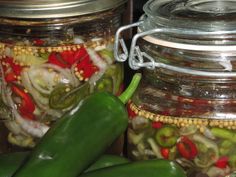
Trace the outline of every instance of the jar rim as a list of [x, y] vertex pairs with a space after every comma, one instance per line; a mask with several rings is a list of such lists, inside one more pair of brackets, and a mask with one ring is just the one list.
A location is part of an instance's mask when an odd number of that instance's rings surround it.
[[61, 18], [72, 17], [91, 14], [108, 10], [118, 7], [126, 2], [128, 0], [66, 0], [68, 1], [62, 0], [55, 0], [51, 1], [45, 0], [20, 0], [22, 1], [14, 0], [9, 1], [7, 0], [0, 0], [0, 17], [7, 18], [13, 18], [22, 19], [20, 18], [29, 19], [40, 19], [57, 18]]

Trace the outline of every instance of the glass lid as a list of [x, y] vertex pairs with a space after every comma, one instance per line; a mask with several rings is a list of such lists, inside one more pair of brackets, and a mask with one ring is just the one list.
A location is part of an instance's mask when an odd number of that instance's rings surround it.
[[236, 22], [236, 0], [150, 0], [144, 7], [145, 13], [157, 24], [161, 26], [189, 28], [206, 30], [210, 31], [223, 30], [229, 30], [235, 28]]
[[44, 18], [52, 18], [71, 17], [81, 15], [89, 14], [103, 11], [111, 9], [117, 7], [126, 2], [126, 0], [0, 0], [0, 17], [17, 18], [23, 18], [30, 19], [35, 18], [39, 19]]
[[177, 41], [183, 43], [188, 43], [217, 44], [231, 44], [229, 45], [235, 44], [236, 30], [236, 0], [149, 0], [144, 7], [145, 15], [141, 19], [145, 21], [139, 28], [140, 31], [146, 31], [157, 28], [162, 28], [175, 29], [167, 35], [159, 34], [159, 38], [167, 39], [171, 39], [171, 41]]

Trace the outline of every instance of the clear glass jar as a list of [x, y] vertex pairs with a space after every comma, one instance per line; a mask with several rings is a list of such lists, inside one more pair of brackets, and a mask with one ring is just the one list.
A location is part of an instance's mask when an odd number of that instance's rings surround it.
[[0, 1], [0, 55], [1, 61], [0, 65], [1, 77], [1, 107], [0, 116], [6, 126], [10, 131], [7, 138], [9, 142], [15, 145], [23, 147], [33, 147], [37, 142], [46, 132], [54, 122], [90, 93], [100, 91], [107, 91], [117, 95], [121, 92], [123, 83], [123, 68], [122, 64], [115, 62], [113, 55], [113, 44], [115, 31], [120, 26], [123, 9], [124, 0], [120, 0], [114, 1], [110, 0], [88, 1], [47, 1], [41, 0], [36, 2], [34, 1], [10, 1], [12, 2]]
[[[144, 7], [145, 14], [138, 23], [127, 26], [120, 31], [134, 26], [138, 26], [138, 32], [133, 38], [129, 55], [124, 54], [116, 54], [117, 60], [124, 61], [128, 56], [131, 69], [141, 69], [143, 76], [141, 85], [128, 105], [128, 109], [130, 117], [128, 132], [128, 156], [135, 160], [159, 158], [172, 160], [178, 162], [186, 171], [188, 176], [206, 176], [213, 177], [226, 176], [236, 170], [236, 73], [236, 47], [235, 32], [236, 1], [192, 0], [150, 0]], [[119, 39], [119, 32], [116, 39]]]

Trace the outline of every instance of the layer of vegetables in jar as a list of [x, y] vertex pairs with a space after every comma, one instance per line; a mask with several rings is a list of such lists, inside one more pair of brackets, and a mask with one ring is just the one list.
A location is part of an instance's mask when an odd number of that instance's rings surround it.
[[93, 92], [103, 91], [107, 91], [117, 95], [121, 92], [123, 79], [123, 68], [121, 64], [115, 63], [113, 55], [113, 37], [105, 38], [100, 37], [92, 38], [87, 42], [80, 36], [76, 36], [71, 41], [54, 41], [50, 38], [36, 38], [28, 39], [19, 37], [15, 38], [1, 39], [0, 48], [0, 63], [1, 83], [0, 116], [9, 130], [8, 141], [13, 144], [24, 147], [33, 147], [39, 138], [41, 138], [47, 131], [52, 123], [58, 119], [66, 112], [70, 110], [81, 101], [84, 97]]
[[[128, 155], [131, 159], [136, 160], [155, 159], [155, 158], [172, 160], [178, 162], [186, 171], [188, 175], [192, 177], [200, 175], [212, 177], [226, 176], [232, 173], [236, 170], [236, 120], [228, 118], [223, 119], [211, 117], [211, 115], [208, 108], [214, 103], [216, 109], [221, 103], [222, 115], [227, 113], [222, 111], [224, 106], [236, 104], [233, 100], [220, 100], [200, 99], [198, 98], [192, 99], [175, 95], [170, 95], [163, 91], [158, 90], [153, 90], [153, 86], [146, 86], [142, 83], [136, 94], [130, 102], [127, 107], [129, 114], [128, 143]], [[168, 102], [173, 103], [178, 103], [178, 107], [169, 105]], [[223, 110], [229, 111], [227, 107]], [[156, 101], [151, 103], [150, 100], [154, 100]], [[163, 94], [157, 94], [158, 91]]]

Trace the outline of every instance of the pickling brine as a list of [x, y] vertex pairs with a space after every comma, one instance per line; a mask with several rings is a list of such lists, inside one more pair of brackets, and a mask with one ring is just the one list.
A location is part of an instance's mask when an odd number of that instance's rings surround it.
[[84, 15], [77, 17], [50, 19], [41, 21], [37, 19], [0, 19], [0, 62], [1, 84], [1, 97], [0, 101], [1, 105], [0, 116], [5, 125], [10, 131], [8, 137], [8, 141], [15, 145], [23, 147], [34, 147], [38, 140], [45, 134], [52, 124], [66, 112], [70, 110], [89, 94], [95, 92], [106, 91], [118, 96], [122, 90], [123, 80], [123, 65], [114, 61], [113, 50], [114, 33], [120, 23], [121, 9], [116, 8], [110, 10], [93, 14]]

